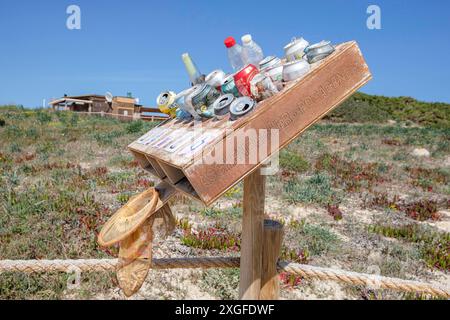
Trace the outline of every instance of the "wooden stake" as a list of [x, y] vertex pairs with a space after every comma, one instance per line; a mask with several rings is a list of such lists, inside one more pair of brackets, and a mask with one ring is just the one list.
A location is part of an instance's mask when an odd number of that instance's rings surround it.
[[260, 296], [260, 300], [277, 300], [279, 297], [279, 282], [277, 268], [277, 263], [280, 255], [283, 237], [283, 228], [281, 223], [271, 220], [264, 220], [263, 244], [262, 259], [261, 287]]
[[244, 179], [243, 213], [242, 226], [241, 258], [240, 267], [240, 278], [239, 295], [240, 299], [259, 300], [261, 285], [262, 251], [263, 229], [265, 194], [265, 187], [266, 177], [262, 175], [259, 168]]

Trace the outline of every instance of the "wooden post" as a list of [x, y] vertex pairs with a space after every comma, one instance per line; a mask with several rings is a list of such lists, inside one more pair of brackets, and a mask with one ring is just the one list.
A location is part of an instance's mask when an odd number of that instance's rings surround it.
[[271, 220], [264, 220], [263, 244], [262, 259], [261, 287], [260, 298], [262, 300], [277, 300], [279, 297], [279, 281], [277, 269], [277, 263], [280, 255], [283, 237], [283, 228], [281, 223]]
[[261, 173], [259, 168], [244, 179], [243, 211], [240, 272], [239, 298], [244, 299], [255, 300], [259, 299], [261, 286], [262, 252], [264, 210], [265, 198], [265, 186], [266, 178]]

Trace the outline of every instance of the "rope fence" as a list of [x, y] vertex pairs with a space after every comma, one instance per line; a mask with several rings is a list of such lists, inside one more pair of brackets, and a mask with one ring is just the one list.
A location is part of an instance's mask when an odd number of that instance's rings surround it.
[[[306, 279], [330, 280], [352, 285], [368, 286], [377, 289], [387, 289], [406, 292], [414, 292], [421, 293], [448, 298], [450, 298], [450, 289], [448, 288], [422, 282], [386, 277], [378, 275], [358, 273], [330, 268], [326, 268], [282, 261], [279, 261], [277, 267], [279, 272], [285, 272], [299, 276]], [[0, 260], [0, 273], [7, 272], [44, 273], [45, 272], [95, 272], [114, 271], [118, 262], [118, 259], [79, 259], [75, 260]], [[152, 269], [198, 268], [238, 268], [240, 265], [240, 258], [236, 257], [198, 257], [194, 258], [178, 258], [156, 259], [152, 259]]]

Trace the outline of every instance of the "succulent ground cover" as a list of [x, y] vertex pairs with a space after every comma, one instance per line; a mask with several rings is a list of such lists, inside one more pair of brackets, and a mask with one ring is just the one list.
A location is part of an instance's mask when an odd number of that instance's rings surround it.
[[[285, 233], [281, 259], [362, 272], [376, 271], [382, 275], [449, 284], [450, 178], [450, 132], [445, 119], [433, 119], [429, 113], [408, 113], [408, 103], [402, 100], [403, 111], [396, 116], [397, 123], [371, 119], [352, 122], [346, 110], [339, 111], [312, 127], [280, 153], [280, 171], [267, 180], [266, 216], [284, 223]], [[105, 249], [97, 245], [96, 236], [104, 222], [133, 195], [155, 184], [156, 180], [142, 170], [127, 151], [125, 146], [157, 124], [146, 122], [122, 122], [114, 119], [84, 116], [68, 112], [33, 111], [9, 107], [0, 110], [0, 259], [108, 258], [117, 255], [117, 248]], [[227, 192], [216, 204], [209, 208], [181, 196], [170, 201], [177, 218], [177, 230], [167, 241], [155, 248], [155, 257], [238, 255], [240, 250], [242, 207], [242, 183]], [[67, 289], [68, 274], [29, 275], [8, 273], [0, 275], [0, 299], [122, 298], [113, 273], [83, 274], [79, 289]], [[136, 298], [154, 299], [175, 298], [236, 298], [240, 270], [231, 270], [151, 271], [146, 283]], [[412, 299], [425, 297], [330, 283], [322, 283], [281, 274], [282, 298]], [[419, 158], [411, 155], [414, 148], [426, 148], [432, 156]], [[370, 106], [374, 101], [356, 96]], [[415, 122], [410, 119], [402, 120], [406, 116], [419, 119]]]

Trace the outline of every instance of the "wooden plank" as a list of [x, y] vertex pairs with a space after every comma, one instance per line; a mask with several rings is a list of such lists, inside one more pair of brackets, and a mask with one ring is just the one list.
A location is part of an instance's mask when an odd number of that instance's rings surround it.
[[146, 155], [147, 160], [149, 161], [155, 171], [157, 177], [161, 179], [163, 179], [167, 176], [166, 175], [164, 171], [161, 167], [157, 160], [151, 157]]
[[277, 263], [280, 255], [283, 236], [283, 227], [281, 223], [271, 220], [264, 220], [263, 242], [262, 259], [261, 285], [260, 298], [262, 300], [277, 300], [279, 297], [279, 275], [277, 269]]
[[152, 174], [152, 175], [157, 176], [156, 170], [153, 167], [149, 161], [146, 155], [141, 153], [133, 152], [133, 154], [140, 167], [145, 170]]
[[201, 201], [198, 195], [194, 189], [193, 190], [192, 186], [187, 179], [188, 178], [184, 178], [174, 185], [175, 189], [185, 195], [194, 200]]
[[176, 195], [177, 191], [171, 184], [166, 182], [167, 181], [161, 181], [155, 188], [159, 193], [159, 200], [156, 207], [155, 212], [157, 211], [165, 205], [166, 205], [171, 198]]
[[260, 168], [244, 179], [244, 190], [243, 209], [242, 230], [240, 272], [240, 276], [239, 295], [240, 299], [258, 300], [260, 296], [262, 260], [264, 207], [265, 203], [265, 189], [266, 177], [261, 175]]
[[183, 171], [173, 166], [165, 164], [164, 162], [158, 162], [159, 165], [167, 177], [170, 182], [170, 183], [175, 184], [177, 183], [185, 177]]

